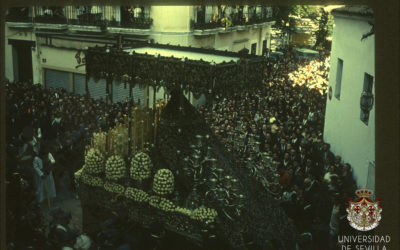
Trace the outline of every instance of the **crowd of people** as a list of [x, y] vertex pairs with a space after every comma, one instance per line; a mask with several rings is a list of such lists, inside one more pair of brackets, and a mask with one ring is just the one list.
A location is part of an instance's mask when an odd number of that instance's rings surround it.
[[[217, 136], [227, 144], [231, 143], [230, 136], [240, 134], [236, 139], [243, 140], [234, 151], [240, 161], [246, 161], [250, 155], [254, 157], [254, 148], [249, 145], [251, 139], [255, 138], [259, 145], [259, 151], [267, 153], [278, 166], [275, 175], [277, 179], [276, 184], [270, 187], [280, 201], [288, 216], [292, 218], [300, 232], [312, 232], [314, 249], [335, 249], [336, 235], [346, 227], [345, 211], [347, 198], [354, 196], [355, 186], [350, 165], [342, 161], [340, 155], [334, 155], [330, 150], [330, 145], [323, 141], [324, 118], [326, 99], [326, 90], [328, 85], [329, 57], [322, 57], [317, 59], [300, 61], [286, 52], [283, 58], [276, 61], [270, 61], [270, 65], [267, 69], [263, 87], [257, 90], [237, 93], [232, 97], [219, 99], [210, 107], [200, 107], [200, 111]], [[266, 167], [264, 171], [271, 171], [275, 168]]]
[[[329, 58], [325, 57], [314, 60], [299, 61], [287, 53], [277, 60], [270, 60], [265, 76], [263, 87], [257, 90], [238, 93], [230, 98], [217, 98], [211, 106], [199, 106], [199, 110], [221, 141], [227, 142], [228, 135], [238, 128], [244, 139], [244, 147], [236, 152], [241, 161], [245, 159], [251, 154], [251, 148], [246, 146], [251, 135], [260, 143], [259, 151], [268, 153], [278, 165], [276, 176], [278, 185], [270, 188], [279, 194], [278, 198], [289, 217], [293, 219], [300, 233], [311, 233], [314, 249], [329, 249], [334, 247], [334, 238], [342, 229], [343, 219], [346, 198], [352, 196], [355, 186], [350, 165], [342, 162], [341, 158], [330, 151], [330, 145], [323, 141], [324, 117], [328, 79]], [[68, 188], [75, 189], [73, 173], [83, 165], [84, 150], [93, 132], [107, 129], [122, 121], [129, 110], [129, 103], [106, 104], [103, 99], [92, 99], [85, 95], [72, 94], [63, 89], [44, 89], [42, 85], [29, 82], [15, 82], [6, 84], [7, 96], [6, 114], [7, 138], [7, 169], [9, 184], [15, 183], [15, 194], [9, 195], [8, 199], [10, 219], [14, 224], [9, 231], [9, 241], [16, 245], [21, 244], [25, 247], [36, 244], [36, 249], [46, 249], [37, 242], [41, 242], [40, 237], [52, 238], [51, 242], [69, 242], [64, 245], [77, 249], [86, 249], [88, 238], [68, 230], [69, 215], [62, 211], [54, 214], [52, 224], [46, 228], [40, 214], [40, 207], [56, 196], [61, 176], [69, 176]], [[36, 236], [29, 241], [19, 241], [21, 229], [36, 232]], [[17, 226], [27, 223], [33, 226], [29, 227]], [[131, 241], [125, 244], [132, 247], [135, 241]], [[80, 247], [76, 245], [78, 241], [84, 245]], [[35, 213], [30, 217], [24, 215]]]
[[[8, 249], [32, 249], [49, 250], [60, 249], [67, 250], [100, 249], [104, 250], [155, 249], [202, 249], [175, 233], [165, 230], [162, 223], [158, 222], [145, 229], [139, 225], [127, 224], [123, 212], [113, 212], [98, 221], [99, 232], [86, 235], [81, 229], [77, 230], [71, 227], [71, 213], [57, 207], [47, 210], [48, 205], [57, 195], [57, 191], [63, 189], [76, 194], [74, 178], [74, 173], [83, 166], [85, 148], [94, 132], [105, 131], [119, 123], [124, 122], [124, 116], [128, 115], [130, 103], [126, 102], [122, 103], [106, 104], [103, 99], [93, 99], [85, 95], [81, 96], [67, 92], [63, 89], [45, 89], [42, 85], [29, 82], [15, 82], [6, 84], [7, 96], [6, 108], [7, 146], [7, 241]], [[208, 242], [209, 246], [223, 244], [219, 242]], [[136, 103], [132, 102], [131, 107]]]
[[[65, 189], [74, 193], [75, 189], [74, 174], [83, 165], [85, 148], [93, 132], [104, 131], [123, 120], [123, 115], [129, 112], [129, 103], [106, 104], [102, 99], [95, 100], [85, 95], [77, 95], [69, 93], [63, 89], [44, 89], [42, 85], [28, 82], [6, 83], [7, 98], [6, 105], [7, 175], [8, 185], [7, 190], [15, 190], [7, 192], [8, 232], [8, 240], [15, 249], [24, 249], [30, 246], [36, 246], [36, 249], [48, 249], [45, 244], [50, 226], [46, 222], [43, 210], [56, 198], [58, 190]], [[34, 237], [26, 238], [30, 234], [36, 235]]]
[[[11, 84], [7, 84], [7, 103], [6, 107], [7, 113], [7, 140], [11, 155], [19, 159], [33, 159], [35, 156], [41, 159], [50, 152], [56, 158], [54, 170], [55, 169], [68, 171], [70, 177], [83, 163], [76, 158], [82, 159], [82, 157], [74, 157], [83, 154], [84, 150], [82, 150], [93, 133], [101, 130], [105, 131], [110, 127], [114, 126], [116, 122], [122, 121], [124, 114], [128, 115], [128, 103], [106, 104], [104, 100], [100, 99], [96, 100], [85, 95], [82, 96], [69, 93], [64, 89], [60, 88], [55, 90], [51, 88], [45, 90], [41, 84], [32, 84], [32, 82], [16, 82]], [[30, 167], [23, 165], [21, 171], [30, 183], [34, 182], [34, 174]], [[66, 170], [61, 167], [68, 165]], [[31, 165], [29, 160], [27, 165]]]

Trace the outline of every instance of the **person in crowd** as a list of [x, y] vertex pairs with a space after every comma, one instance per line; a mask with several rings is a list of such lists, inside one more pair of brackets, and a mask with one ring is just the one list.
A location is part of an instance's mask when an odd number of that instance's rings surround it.
[[54, 180], [52, 172], [53, 165], [54, 163], [54, 159], [49, 152], [45, 151], [46, 150], [41, 150], [39, 154], [34, 157], [33, 163], [33, 167], [36, 173], [35, 178], [36, 189], [37, 201], [41, 204], [46, 198], [50, 202], [51, 199], [56, 197], [56, 192]]
[[69, 226], [71, 219], [71, 213], [61, 209], [54, 212], [53, 221], [52, 225], [50, 226], [49, 239], [52, 243], [56, 249], [61, 249], [69, 247], [73, 249], [75, 243], [79, 234], [72, 230]]

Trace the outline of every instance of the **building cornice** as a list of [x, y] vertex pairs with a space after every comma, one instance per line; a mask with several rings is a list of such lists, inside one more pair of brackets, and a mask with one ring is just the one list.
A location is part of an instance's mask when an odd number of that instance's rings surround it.
[[369, 16], [355, 15], [350, 15], [346, 13], [335, 13], [334, 16], [335, 18], [339, 17], [340, 18], [356, 20], [363, 21], [367, 21], [371, 22], [375, 20], [374, 19], [373, 16]]

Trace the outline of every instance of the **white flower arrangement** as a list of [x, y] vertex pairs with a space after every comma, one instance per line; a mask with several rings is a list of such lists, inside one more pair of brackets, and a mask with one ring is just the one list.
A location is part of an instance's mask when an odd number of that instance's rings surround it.
[[106, 181], [104, 185], [104, 189], [109, 192], [120, 194], [124, 194], [125, 188], [125, 187], [119, 184]]
[[150, 177], [151, 175], [151, 170], [152, 166], [153, 166], [150, 158], [146, 153], [142, 152], [141, 152], [139, 153], [138, 153], [133, 157], [131, 161], [130, 176], [133, 180], [144, 180]]
[[172, 172], [168, 169], [161, 169], [156, 172], [156, 173], [154, 177], [153, 186], [153, 190], [156, 194], [160, 195], [171, 194], [174, 190], [174, 177]]
[[102, 153], [97, 149], [91, 148], [87, 153], [85, 156], [85, 159], [84, 172], [90, 174], [100, 174], [104, 172], [104, 157]]
[[129, 187], [125, 189], [125, 197], [126, 197], [140, 203], [143, 202], [148, 202], [149, 200], [149, 195], [144, 191], [140, 189]]
[[105, 171], [107, 181], [108, 180], [112, 180], [116, 181], [124, 177], [125, 177], [126, 168], [124, 159], [120, 156], [119, 155], [116, 155], [112, 156], [107, 159]]

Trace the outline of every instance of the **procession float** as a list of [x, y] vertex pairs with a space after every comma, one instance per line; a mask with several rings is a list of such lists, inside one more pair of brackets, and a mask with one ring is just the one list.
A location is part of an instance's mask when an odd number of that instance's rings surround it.
[[[257, 87], [261, 84], [266, 63], [263, 57], [230, 52], [175, 46], [151, 44], [142, 44], [128, 48], [89, 48], [86, 52], [86, 64], [87, 78], [99, 79], [104, 77], [110, 85], [115, 80], [127, 83], [131, 88], [137, 84], [157, 89], [161, 87], [167, 90], [170, 97], [166, 102], [153, 100], [153, 105], [143, 106], [130, 105], [130, 111], [125, 120], [109, 130], [94, 133], [91, 142], [85, 149], [85, 162], [81, 169], [74, 174], [79, 184], [83, 215], [83, 226], [85, 231], [95, 231], [99, 221], [106, 212], [118, 209], [125, 212], [129, 221], [148, 227], [155, 222], [161, 222], [165, 228], [181, 235], [201, 246], [207, 237], [221, 237], [230, 243], [232, 249], [238, 248], [245, 249], [249, 240], [259, 247], [265, 246], [272, 241], [278, 241], [286, 249], [293, 249], [295, 242], [295, 227], [274, 198], [274, 193], [269, 188], [275, 180], [268, 170], [276, 167], [269, 156], [259, 151], [257, 141], [252, 137], [247, 146], [252, 147], [252, 154], [244, 160], [238, 160], [233, 151], [225, 146], [213, 133], [197, 110], [184, 95], [184, 91], [190, 91], [195, 96], [206, 95], [208, 105], [212, 105], [212, 100], [217, 96], [228, 96], [236, 91]], [[198, 54], [210, 57], [223, 57], [236, 58], [236, 61], [216, 63], [212, 60], [193, 60], [186, 58], [164, 57], [160, 55], [142, 54], [135, 53], [136, 48], [148, 48], [183, 52], [189, 55]], [[228, 145], [242, 145], [239, 126], [230, 136]]]

